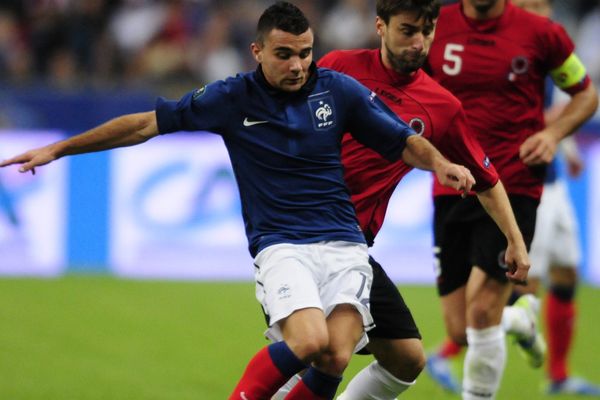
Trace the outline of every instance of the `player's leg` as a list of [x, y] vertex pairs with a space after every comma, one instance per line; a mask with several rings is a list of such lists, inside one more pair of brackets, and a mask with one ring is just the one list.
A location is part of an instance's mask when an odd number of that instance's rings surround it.
[[342, 242], [329, 242], [320, 246], [319, 258], [327, 269], [328, 273], [321, 282], [320, 291], [323, 306], [326, 312], [329, 341], [327, 346], [314, 361], [302, 378], [288, 394], [285, 399], [333, 399], [343, 373], [349, 363], [352, 355], [357, 349], [365, 346], [367, 342], [366, 331], [374, 325], [368, 306], [369, 295], [372, 282], [372, 271], [368, 261], [366, 246]]
[[374, 329], [369, 332], [369, 343], [365, 351], [361, 351], [360, 354], [372, 354], [376, 360], [353, 377], [343, 393], [339, 396], [337, 400], [361, 400], [376, 399], [381, 400], [394, 399], [412, 385], [424, 367], [425, 357], [420, 335], [410, 311], [397, 288], [380, 265], [371, 257], [369, 261], [373, 270], [373, 284], [371, 289], [370, 302], [371, 313], [376, 325]]
[[467, 325], [466, 334], [469, 345], [465, 356], [463, 384], [463, 399], [471, 400], [480, 399], [494, 399], [499, 387], [504, 370], [506, 358], [506, 348], [504, 331], [500, 323], [504, 306], [510, 294], [511, 288], [509, 284], [500, 282], [488, 276], [485, 272], [478, 268], [473, 269], [467, 288], [466, 298], [467, 306]]
[[[507, 240], [489, 216], [483, 214], [474, 227], [473, 234], [478, 240], [474, 241], [473, 255], [474, 267], [469, 278], [466, 295], [467, 319], [467, 340], [469, 345], [465, 357], [463, 381], [463, 398], [468, 400], [485, 399], [494, 399], [500, 384], [506, 361], [506, 352], [505, 333], [501, 323], [506, 303], [511, 294], [512, 286], [506, 279], [506, 266], [504, 256]], [[535, 225], [536, 210], [538, 201], [524, 196], [510, 196], [511, 204], [527, 247], [531, 242]], [[527, 337], [521, 337], [523, 344], [531, 344], [529, 351], [538, 350], [537, 343], [544, 340], [537, 330], [535, 314], [529, 313], [524, 315], [527, 319]]]
[[282, 244], [268, 247], [259, 253], [255, 259], [256, 271], [256, 295], [268, 319], [270, 334], [280, 340], [260, 350], [252, 359], [229, 399], [268, 399], [292, 376], [305, 368], [327, 347], [329, 340], [326, 321], [316, 280], [304, 261], [311, 256], [305, 246]]
[[581, 261], [578, 228], [574, 210], [569, 198], [566, 186], [563, 181], [558, 181], [551, 185], [546, 185], [540, 208], [547, 206], [553, 212], [554, 222], [553, 236], [551, 240], [552, 255], [550, 272], [548, 278], [548, 287], [546, 300], [545, 317], [549, 347], [548, 364], [548, 373], [550, 380], [549, 393], [571, 393], [587, 395], [600, 396], [600, 387], [582, 379], [570, 377], [568, 366], [568, 357], [576, 327], [576, 306], [575, 297], [578, 280], [577, 268]]
[[[472, 209], [476, 206], [477, 199], [472, 198], [462, 199], [458, 196], [439, 196], [434, 199], [434, 253], [436, 265], [437, 287], [440, 298], [445, 327], [448, 340], [461, 346], [466, 344], [466, 307], [465, 298], [466, 284], [471, 273], [472, 229], [474, 222]], [[450, 364], [450, 353], [444, 352], [444, 346], [428, 356], [426, 370], [429, 376], [444, 389], [456, 393], [461, 392], [460, 383], [452, 371]]]

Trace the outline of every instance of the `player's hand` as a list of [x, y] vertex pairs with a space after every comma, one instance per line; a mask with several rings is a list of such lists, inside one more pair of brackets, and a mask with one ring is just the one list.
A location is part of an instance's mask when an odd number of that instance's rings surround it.
[[452, 163], [445, 163], [443, 166], [435, 171], [437, 177], [440, 183], [445, 186], [450, 187], [462, 193], [464, 198], [471, 190], [476, 181], [467, 167]]
[[528, 272], [530, 268], [530, 264], [528, 254], [524, 242], [521, 240], [516, 243], [509, 243], [505, 253], [505, 260], [508, 270], [506, 273], [506, 277], [512, 282], [519, 285], [527, 285]]
[[557, 150], [558, 141], [549, 131], [543, 130], [536, 133], [525, 140], [520, 147], [519, 151], [519, 155], [521, 159], [526, 165], [531, 166], [543, 164], [549, 164], [553, 159]]
[[24, 173], [30, 171], [35, 175], [35, 168], [39, 166], [45, 165], [57, 159], [54, 153], [50, 148], [50, 146], [40, 148], [28, 151], [20, 155], [5, 160], [0, 163], [0, 167], [4, 167], [17, 164], [22, 164], [19, 168], [19, 172]]

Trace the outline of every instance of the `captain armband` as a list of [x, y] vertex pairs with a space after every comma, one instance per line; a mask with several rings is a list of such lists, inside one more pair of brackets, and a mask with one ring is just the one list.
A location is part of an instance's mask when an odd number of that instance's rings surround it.
[[574, 87], [580, 86], [588, 79], [587, 72], [585, 67], [575, 53], [572, 53], [561, 66], [550, 71], [550, 76], [557, 87], [564, 90]]

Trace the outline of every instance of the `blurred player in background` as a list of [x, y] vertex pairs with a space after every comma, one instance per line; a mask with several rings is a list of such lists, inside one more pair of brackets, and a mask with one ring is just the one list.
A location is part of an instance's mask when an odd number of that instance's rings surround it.
[[[574, 299], [578, 280], [577, 269], [581, 261], [581, 252], [578, 231], [578, 226], [566, 183], [557, 157], [547, 167], [544, 189], [538, 209], [535, 233], [530, 252], [532, 266], [528, 286], [517, 291], [536, 294], [541, 283], [547, 284], [545, 311], [544, 315], [548, 342], [548, 359], [547, 370], [549, 381], [548, 394], [570, 393], [600, 397], [600, 388], [580, 378], [574, 378], [569, 375], [568, 356], [574, 335], [576, 312]], [[584, 166], [574, 138], [570, 136], [564, 139], [559, 147], [566, 163], [568, 174], [572, 177], [579, 176]], [[545, 118], [546, 124], [551, 124], [562, 112], [564, 104], [561, 100], [553, 101], [554, 84], [547, 79], [546, 92], [546, 107]], [[533, 13], [549, 18], [552, 14], [551, 0], [514, 0], [515, 5]]]
[[[258, 70], [211, 84], [187, 94], [179, 101], [158, 100], [155, 111], [122, 116], [74, 137], [30, 151], [0, 163], [0, 167], [21, 163], [20, 172], [28, 172], [64, 156], [139, 144], [160, 134], [182, 131], [211, 131], [221, 135], [228, 150], [239, 187], [250, 253], [254, 258], [257, 297], [268, 317], [271, 335], [283, 339], [262, 349], [252, 359], [229, 399], [250, 400], [267, 399], [296, 372], [308, 368], [303, 380], [288, 394], [288, 399], [332, 399], [354, 349], [362, 343], [373, 323], [368, 307], [372, 273], [368, 260], [367, 247], [344, 181], [340, 153], [342, 134], [347, 131], [391, 161], [402, 159], [411, 165], [435, 171], [439, 179], [458, 190], [469, 191], [475, 182], [467, 168], [449, 162], [426, 140], [419, 136], [386, 107], [371, 91], [343, 74], [318, 69], [312, 61], [313, 34], [305, 15], [295, 6], [286, 2], [277, 2], [262, 13], [258, 23], [256, 40], [251, 46]], [[517, 271], [516, 278], [526, 277], [526, 271]]]
[[[506, 0], [463, 0], [458, 4], [447, 6], [441, 11], [436, 36], [429, 57], [429, 69], [433, 77], [461, 100], [469, 121], [484, 150], [490, 157], [505, 185], [522, 232], [528, 245], [532, 242], [535, 225], [536, 211], [542, 192], [546, 165], [553, 160], [558, 143], [573, 132], [595, 112], [598, 102], [597, 92], [580, 61], [574, 53], [574, 45], [562, 27], [545, 18], [523, 11]], [[435, 188], [446, 197], [438, 197], [435, 202], [435, 239], [442, 271], [438, 284], [450, 338], [459, 344], [470, 343], [465, 358], [462, 393], [464, 399], [490, 399], [496, 396], [505, 366], [506, 350], [501, 325], [508, 320], [502, 312], [512, 290], [503, 276], [501, 236], [492, 233], [493, 227], [482, 226], [477, 216], [482, 213], [475, 201], [471, 210], [456, 196], [442, 188]], [[544, 79], [548, 74], [552, 77], [556, 85], [572, 96], [560, 115], [548, 125], [544, 125]], [[540, 343], [519, 341], [532, 366], [540, 366], [542, 361], [536, 348]], [[460, 266], [474, 265], [468, 285], [462, 287], [453, 275]], [[462, 303], [460, 291], [466, 291], [467, 305], [466, 318], [452, 311]], [[516, 304], [537, 307], [534, 296], [523, 296]], [[455, 234], [459, 226], [465, 236]], [[462, 334], [466, 325], [466, 337]]]

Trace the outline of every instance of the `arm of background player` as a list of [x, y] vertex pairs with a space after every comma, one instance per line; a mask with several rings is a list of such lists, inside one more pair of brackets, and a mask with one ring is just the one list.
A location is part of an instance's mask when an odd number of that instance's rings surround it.
[[417, 135], [412, 135], [407, 139], [405, 148], [402, 153], [402, 158], [404, 162], [416, 168], [435, 172], [436, 175], [441, 184], [455, 189], [462, 192], [466, 195], [475, 183], [475, 180], [468, 169], [460, 165], [451, 163], [426, 139]]
[[521, 232], [518, 226], [511, 206], [507, 195], [502, 183], [499, 181], [491, 188], [477, 193], [478, 199], [486, 211], [492, 218], [505, 236], [508, 243], [505, 256], [505, 260], [510, 270], [505, 274], [513, 283], [525, 284], [530, 264], [528, 254]]
[[83, 133], [55, 143], [39, 148], [31, 150], [15, 157], [2, 161], [0, 167], [16, 164], [22, 164], [18, 171], [23, 172], [31, 171], [35, 173], [35, 167], [45, 165], [64, 156], [105, 150], [120, 147], [130, 146], [142, 143], [159, 134], [155, 111], [142, 113], [130, 114], [116, 118]]
[[[593, 115], [598, 107], [598, 94], [594, 85], [585, 74], [583, 82], [588, 85], [580, 91], [578, 88], [579, 84], [574, 86], [576, 91], [569, 87], [558, 86], [572, 95], [571, 99], [565, 106], [561, 113], [542, 130], [531, 136], [521, 145], [520, 152], [520, 156], [524, 163], [528, 165], [546, 164], [552, 161], [556, 152], [557, 146], [560, 141], [574, 132], [587, 120]], [[577, 63], [578, 59], [573, 55], [574, 59], [569, 58], [571, 63]], [[581, 65], [580, 68], [585, 72], [585, 68]]]

